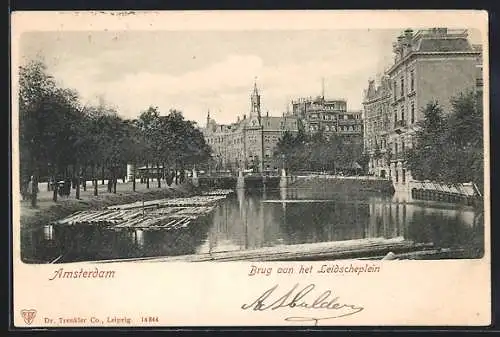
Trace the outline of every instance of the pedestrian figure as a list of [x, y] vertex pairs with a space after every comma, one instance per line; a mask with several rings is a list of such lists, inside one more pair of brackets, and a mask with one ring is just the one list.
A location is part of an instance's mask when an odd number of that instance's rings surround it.
[[64, 196], [69, 197], [71, 190], [71, 178], [70, 180], [69, 178], [65, 180], [64, 185]]
[[166, 182], [168, 186], [172, 186], [171, 185], [173, 181], [174, 176], [170, 173], [171, 174], [167, 173], [166, 176]]

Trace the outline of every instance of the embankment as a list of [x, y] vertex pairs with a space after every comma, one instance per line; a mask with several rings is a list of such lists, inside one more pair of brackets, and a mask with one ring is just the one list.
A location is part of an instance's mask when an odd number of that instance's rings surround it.
[[[28, 227], [43, 226], [53, 221], [66, 217], [75, 212], [86, 210], [96, 210], [105, 208], [112, 205], [130, 203], [144, 200], [147, 201], [158, 199], [191, 196], [200, 192], [200, 189], [196, 188], [190, 184], [185, 184], [168, 188], [157, 189], [151, 188], [151, 190], [136, 192], [131, 191], [112, 194], [107, 193], [79, 200], [75, 199], [66, 199], [60, 198], [57, 203], [52, 203], [51, 205], [40, 207], [36, 209], [30, 209], [28, 205], [21, 205], [20, 227], [30, 226]], [[24, 209], [29, 209], [29, 211], [24, 211]]]
[[371, 177], [342, 177], [323, 175], [317, 176], [295, 176], [289, 180], [288, 186], [297, 188], [304, 187], [312, 188], [316, 190], [321, 190], [326, 189], [332, 191], [344, 192], [363, 191], [377, 192], [390, 194], [394, 193], [394, 188], [391, 180], [381, 179], [375, 179]]

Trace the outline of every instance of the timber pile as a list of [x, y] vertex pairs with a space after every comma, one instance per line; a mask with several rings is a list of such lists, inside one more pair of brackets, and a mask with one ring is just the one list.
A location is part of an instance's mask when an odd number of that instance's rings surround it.
[[144, 208], [150, 209], [151, 208], [176, 207], [202, 206], [214, 203], [225, 198], [225, 196], [217, 195], [208, 195], [206, 196], [196, 196], [184, 198], [162, 199], [143, 202], [141, 201], [128, 204], [117, 205], [109, 206], [108, 209], [127, 210], [127, 209]]
[[91, 210], [89, 211], [81, 211], [73, 214], [61, 220], [55, 222], [55, 224], [64, 225], [88, 224], [101, 225], [110, 225], [117, 224], [126, 220], [130, 218], [133, 218], [143, 213], [140, 211], [127, 212], [115, 210], [106, 210], [102, 211], [96, 210]]
[[317, 243], [309, 244], [286, 245], [242, 251], [220, 252], [192, 255], [157, 258], [145, 260], [147, 262], [167, 262], [171, 261], [202, 262], [214, 261], [218, 262], [229, 261], [283, 261], [306, 260], [327, 260], [350, 259], [362, 256], [385, 254], [390, 251], [395, 252], [421, 251], [432, 247], [432, 244], [417, 244], [399, 237], [400, 238], [389, 239], [379, 238]]
[[207, 196], [226, 196], [234, 192], [232, 189], [217, 189], [211, 191], [203, 192], [202, 195]]
[[193, 221], [202, 216], [210, 214], [215, 208], [214, 203], [222, 199], [226, 198], [229, 190], [216, 190], [214, 195], [207, 195], [182, 198], [162, 199], [142, 202], [142, 201], [127, 204], [110, 206], [104, 210], [95, 210], [81, 211], [53, 223], [59, 225], [74, 225], [81, 224], [105, 226], [116, 230], [120, 230], [129, 228], [136, 229], [165, 229], [167, 230], [185, 228]]
[[66, 218], [55, 222], [55, 224], [62, 225], [97, 225], [107, 227], [118, 230], [129, 228], [136, 229], [167, 229], [165, 230], [184, 228], [188, 226], [192, 221], [213, 211], [214, 206], [200, 206], [198, 207], [170, 207], [150, 210], [137, 209], [113, 210], [114, 209], [98, 211], [84, 211], [73, 214]]
[[152, 217], [148, 216], [146, 217], [140, 217], [118, 225], [117, 225], [112, 228], [118, 230], [126, 228], [156, 230], [162, 229], [167, 230], [173, 230], [182, 228], [186, 228], [196, 217], [185, 217], [173, 218], [170, 216], [156, 216]]

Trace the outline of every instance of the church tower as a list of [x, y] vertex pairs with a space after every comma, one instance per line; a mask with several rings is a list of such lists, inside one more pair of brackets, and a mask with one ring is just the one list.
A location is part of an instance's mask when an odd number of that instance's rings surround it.
[[260, 100], [260, 95], [258, 91], [256, 82], [255, 80], [253, 91], [251, 97], [251, 108], [250, 115], [257, 115], [259, 120], [259, 122], [261, 117]]
[[206, 120], [206, 128], [208, 128], [210, 124], [210, 112], [208, 109]]

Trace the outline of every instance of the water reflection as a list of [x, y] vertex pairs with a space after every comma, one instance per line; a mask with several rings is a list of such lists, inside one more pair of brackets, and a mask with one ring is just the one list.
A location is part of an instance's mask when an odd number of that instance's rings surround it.
[[243, 250], [282, 245], [370, 238], [388, 238], [403, 237], [416, 242], [431, 243], [443, 248], [465, 248], [464, 257], [481, 257], [484, 245], [484, 219], [470, 208], [438, 203], [416, 201], [403, 194], [384, 196], [374, 193], [338, 193], [326, 190], [282, 189], [248, 192], [239, 190], [218, 205], [210, 215], [193, 223], [185, 229], [173, 231], [158, 230], [154, 231], [132, 230], [114, 231], [91, 226], [68, 227], [64, 226], [48, 226], [38, 229], [22, 229], [22, 257], [25, 262], [50, 262], [59, 257], [58, 262], [195, 254]]
[[48, 241], [54, 240], [53, 239], [53, 225], [46, 225], [43, 230], [44, 232], [44, 239]]
[[268, 190], [261, 194], [238, 191], [235, 198], [226, 200], [213, 215], [213, 226], [209, 229], [208, 241], [198, 252], [207, 252], [206, 247], [210, 247], [210, 252], [246, 249], [253, 249], [284, 244], [296, 244], [371, 238], [392, 238], [401, 237], [421, 243], [434, 243], [437, 247], [449, 248], [477, 246], [470, 257], [480, 256], [483, 234], [481, 221], [477, 221], [474, 211], [470, 208], [448, 204], [416, 201], [411, 199], [407, 194], [396, 194], [387, 198], [375, 193], [338, 193], [326, 190], [288, 189], [281, 189], [273, 191]]
[[144, 231], [139, 229], [135, 231], [135, 242], [139, 248], [143, 248], [144, 246]]

